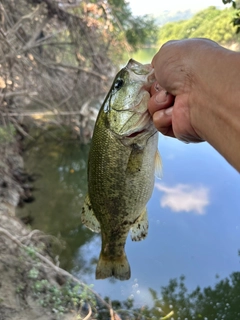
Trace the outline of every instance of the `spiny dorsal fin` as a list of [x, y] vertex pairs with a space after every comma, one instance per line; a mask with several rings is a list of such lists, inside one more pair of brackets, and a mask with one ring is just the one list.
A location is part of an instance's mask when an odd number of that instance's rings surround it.
[[89, 197], [89, 195], [87, 194], [85, 199], [84, 204], [82, 209], [81, 218], [82, 223], [88, 228], [94, 232], [99, 233], [101, 230], [100, 225], [93, 211], [91, 203]]
[[157, 150], [155, 154], [155, 176], [160, 179], [162, 178], [162, 170], [163, 164], [162, 166], [162, 161], [159, 151]]
[[147, 236], [148, 232], [148, 220], [146, 207], [144, 210], [137, 220], [131, 228], [130, 230], [131, 236], [132, 241], [138, 241], [142, 240]]

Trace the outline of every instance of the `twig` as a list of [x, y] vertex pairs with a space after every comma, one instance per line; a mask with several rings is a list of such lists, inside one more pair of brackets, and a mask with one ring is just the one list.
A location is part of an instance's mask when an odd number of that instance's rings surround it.
[[38, 47], [47, 46], [68, 46], [75, 45], [71, 42], [46, 42], [42, 40], [36, 42], [32, 45], [30, 46], [32, 47], [26, 47], [22, 48], [20, 54], [25, 52], [26, 51], [30, 51], [28, 50], [33, 49]]
[[25, 46], [26, 48], [30, 48], [33, 45], [41, 31], [42, 29], [43, 31], [44, 27], [47, 23], [49, 19], [50, 18], [46, 18], [35, 28], [37, 29], [33, 32], [32, 33], [31, 37], [28, 42], [27, 42]]
[[[34, 11], [33, 9], [33, 11], [26, 15], [21, 17], [16, 24], [12, 26], [12, 28], [6, 33], [9, 34], [13, 32], [14, 33], [18, 30], [21, 25], [22, 21], [23, 21], [27, 19], [32, 19], [32, 17], [36, 14], [40, 7], [39, 4]], [[6, 12], [3, 6], [1, 7], [3, 8], [3, 9], [6, 16]]]
[[14, 123], [14, 125], [17, 129], [23, 136], [27, 137], [31, 140], [34, 140], [34, 138], [30, 135], [21, 127], [19, 125], [15, 119], [13, 118], [11, 118], [10, 121]]
[[110, 315], [110, 319], [113, 320], [121, 320], [121, 319], [117, 313], [113, 310], [112, 305], [110, 300], [109, 302], [110, 310], [109, 311]]
[[174, 311], [170, 311], [170, 313], [169, 313], [165, 316], [160, 318], [160, 320], [165, 320], [169, 319], [173, 314], [174, 316]]
[[38, 233], [43, 234], [40, 230], [35, 229], [33, 230], [28, 234], [21, 237], [21, 241], [25, 241], [25, 239], [30, 240], [31, 240], [33, 235], [38, 234]]
[[0, 97], [5, 97], [3, 98], [7, 97], [6, 98], [17, 96], [24, 95], [30, 96], [33, 95], [37, 95], [37, 93], [35, 92], [30, 93], [26, 90], [21, 90], [23, 91], [19, 91], [7, 92], [3, 94], [0, 94]]
[[[56, 115], [56, 113], [56, 112], [51, 111], [48, 111], [44, 112], [34, 112], [16, 113], [1, 113], [1, 116], [5, 117], [18, 116], [26, 117], [29, 116], [51, 116]], [[57, 115], [65, 116], [72, 115], [81, 115], [82, 113], [81, 109], [80, 111], [61, 111], [57, 113]]]
[[90, 319], [91, 313], [92, 315], [92, 310], [90, 305], [88, 304], [89, 311], [88, 315], [82, 320], [86, 320]]
[[54, 69], [62, 71], [62, 69], [70, 69], [82, 71], [89, 74], [93, 75], [100, 78], [101, 80], [105, 80], [107, 79], [104, 75], [100, 74], [99, 73], [92, 70], [90, 70], [86, 68], [77, 66], [69, 65], [61, 63], [50, 63], [52, 64], [47, 64], [47, 67], [53, 69]]
[[46, 109], [51, 110], [52, 110], [51, 106], [47, 104], [47, 103], [42, 100], [39, 99], [35, 97], [34, 98], [30, 97], [32, 101], [40, 104], [44, 106]]

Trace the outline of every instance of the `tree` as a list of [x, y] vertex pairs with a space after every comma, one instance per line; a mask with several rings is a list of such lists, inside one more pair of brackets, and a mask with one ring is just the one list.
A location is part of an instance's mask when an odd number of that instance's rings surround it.
[[[230, 276], [217, 282], [214, 287], [207, 287], [202, 289], [199, 287], [189, 293], [184, 283], [185, 277], [181, 275], [180, 279], [170, 279], [168, 286], [161, 287], [160, 298], [156, 291], [152, 289], [149, 289], [152, 299], [153, 307], [149, 308], [149, 307], [134, 308], [134, 301], [129, 299], [123, 302], [117, 301], [112, 301], [112, 305], [115, 311], [120, 315], [122, 320], [129, 320], [170, 319], [176, 320], [183, 319], [194, 320], [201, 319], [216, 320], [224, 319], [226, 320], [239, 319], [240, 311], [239, 298], [240, 300], [240, 272], [233, 272]], [[107, 319], [107, 310], [101, 308], [99, 314], [99, 319]]]
[[123, 55], [126, 51], [131, 52], [141, 44], [147, 43], [155, 27], [152, 19], [147, 17], [133, 17], [126, 0], [117, 1], [113, 0], [78, 1], [56, 0], [2, 0], [0, 6], [0, 63], [1, 67], [0, 88], [0, 112], [4, 118], [8, 117], [17, 126], [18, 122], [12, 114], [24, 113], [27, 108], [37, 108], [43, 110], [52, 110], [58, 123], [67, 125], [78, 130], [80, 136], [91, 135], [91, 130], [85, 120], [91, 116], [91, 106], [95, 106], [102, 99], [109, 87], [113, 77], [123, 60]]
[[198, 37], [204, 37], [209, 38], [223, 45], [230, 45], [233, 43], [238, 42], [238, 35], [236, 35], [233, 25], [229, 24], [229, 22], [232, 18], [233, 12], [233, 8], [228, 8], [224, 10], [220, 10], [213, 6], [210, 7], [195, 14], [191, 19], [176, 22], [172, 22], [167, 24], [160, 28], [159, 33], [160, 44], [161, 44], [171, 39], [184, 39]]
[[240, 31], [240, 1], [238, 0], [223, 0], [221, 1], [225, 4], [232, 4], [232, 6], [236, 11], [234, 18], [232, 20], [233, 25], [237, 27], [236, 32], [237, 33], [239, 33]]

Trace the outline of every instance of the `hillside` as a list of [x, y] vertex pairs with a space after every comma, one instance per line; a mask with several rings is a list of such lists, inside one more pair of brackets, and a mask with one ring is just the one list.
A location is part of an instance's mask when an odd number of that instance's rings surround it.
[[182, 11], [173, 11], [165, 10], [160, 13], [161, 14], [156, 15], [155, 20], [158, 26], [162, 26], [166, 24], [166, 23], [189, 19], [196, 13], [190, 10]]
[[[226, 46], [230, 46], [234, 44], [239, 42], [239, 34], [236, 34], [236, 27], [231, 23], [235, 13], [234, 9], [228, 8], [222, 10], [212, 6], [195, 14], [191, 18], [175, 21], [173, 21], [174, 17], [175, 16], [171, 17], [172, 21], [164, 24], [159, 29], [158, 45], [161, 45], [167, 41], [174, 39], [184, 39], [198, 37], [202, 37], [209, 38], [221, 44]], [[186, 16], [188, 14], [185, 12]]]

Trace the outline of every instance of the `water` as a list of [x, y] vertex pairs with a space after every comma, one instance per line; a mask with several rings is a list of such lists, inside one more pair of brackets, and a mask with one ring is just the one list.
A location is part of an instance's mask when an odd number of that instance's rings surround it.
[[143, 64], [151, 63], [151, 61], [154, 55], [158, 52], [159, 48], [157, 47], [155, 48], [146, 48], [140, 49], [135, 52], [130, 54], [126, 52], [125, 55], [124, 61], [122, 62], [121, 67], [125, 65], [126, 65], [127, 61], [131, 58], [132, 58], [137, 61]]
[[[176, 309], [177, 302], [171, 293], [185, 288], [190, 293], [199, 286], [203, 289], [212, 286], [212, 296], [198, 301], [212, 301], [213, 309], [208, 306], [200, 313], [208, 319], [237, 319], [236, 314], [240, 313], [239, 302], [232, 306], [234, 298], [239, 301], [240, 283], [239, 263], [240, 235], [240, 182], [239, 175], [208, 143], [194, 144], [184, 144], [174, 139], [160, 136], [159, 147], [164, 167], [162, 180], [156, 180], [153, 194], [148, 204], [149, 224], [149, 233], [146, 240], [139, 242], [132, 242], [129, 237], [125, 246], [132, 273], [131, 279], [123, 282], [111, 279], [95, 280], [94, 274], [101, 243], [99, 236], [86, 229], [80, 222], [80, 213], [87, 187], [87, 161], [89, 146], [76, 143], [62, 143], [43, 138], [30, 148], [25, 155], [26, 166], [32, 172], [40, 174], [40, 178], [35, 183], [35, 193], [36, 201], [20, 210], [19, 215], [30, 215], [34, 219], [32, 227], [56, 236], [65, 241], [66, 245], [60, 255], [60, 265], [87, 283], [94, 284], [94, 289], [103, 296], [108, 296], [112, 299], [123, 300], [134, 298], [136, 307], [153, 306], [159, 296], [168, 301], [168, 309], [165, 313]], [[229, 281], [230, 290], [224, 283], [234, 273], [235, 281]], [[184, 310], [183, 301], [179, 298], [178, 312]], [[177, 278], [179, 283], [175, 286], [170, 282]], [[153, 293], [150, 289], [157, 291], [157, 298]], [[161, 287], [167, 287], [167, 294]], [[200, 308], [196, 302], [193, 307]], [[228, 313], [232, 317], [224, 317]], [[221, 316], [216, 314], [221, 310]]]
[[[194, 144], [184, 144], [174, 139], [160, 136], [159, 147], [164, 167], [162, 180], [156, 180], [153, 194], [147, 206], [149, 218], [149, 233], [146, 240], [139, 242], [132, 242], [128, 237], [126, 245], [126, 251], [131, 268], [132, 275], [130, 280], [122, 282], [114, 279], [95, 280], [94, 274], [101, 243], [100, 237], [82, 226], [80, 222], [80, 213], [87, 187], [87, 161], [89, 145], [81, 145], [77, 142], [54, 140], [43, 135], [25, 154], [25, 164], [31, 172], [41, 174], [35, 184], [36, 190], [34, 194], [37, 200], [18, 211], [20, 216], [30, 215], [33, 219], [32, 227], [53, 235], [64, 241], [65, 246], [60, 253], [60, 266], [72, 273], [88, 284], [94, 284], [94, 290], [104, 296], [123, 301], [129, 298], [134, 299], [134, 307], [145, 309], [148, 319], [157, 319], [169, 313], [169, 319], [177, 320], [194, 319], [217, 320], [231, 320], [240, 319], [240, 274], [239, 270], [240, 230], [240, 184], [239, 175], [208, 143]], [[132, 57], [142, 63], [149, 63], [158, 49], [141, 50]], [[147, 313], [149, 307], [151, 312]]]
[[159, 48], [147, 48], [143, 49], [140, 49], [136, 52], [133, 54], [132, 58], [140, 62], [141, 63], [145, 64], [146, 63], [151, 63], [151, 61], [153, 57], [157, 52]]

